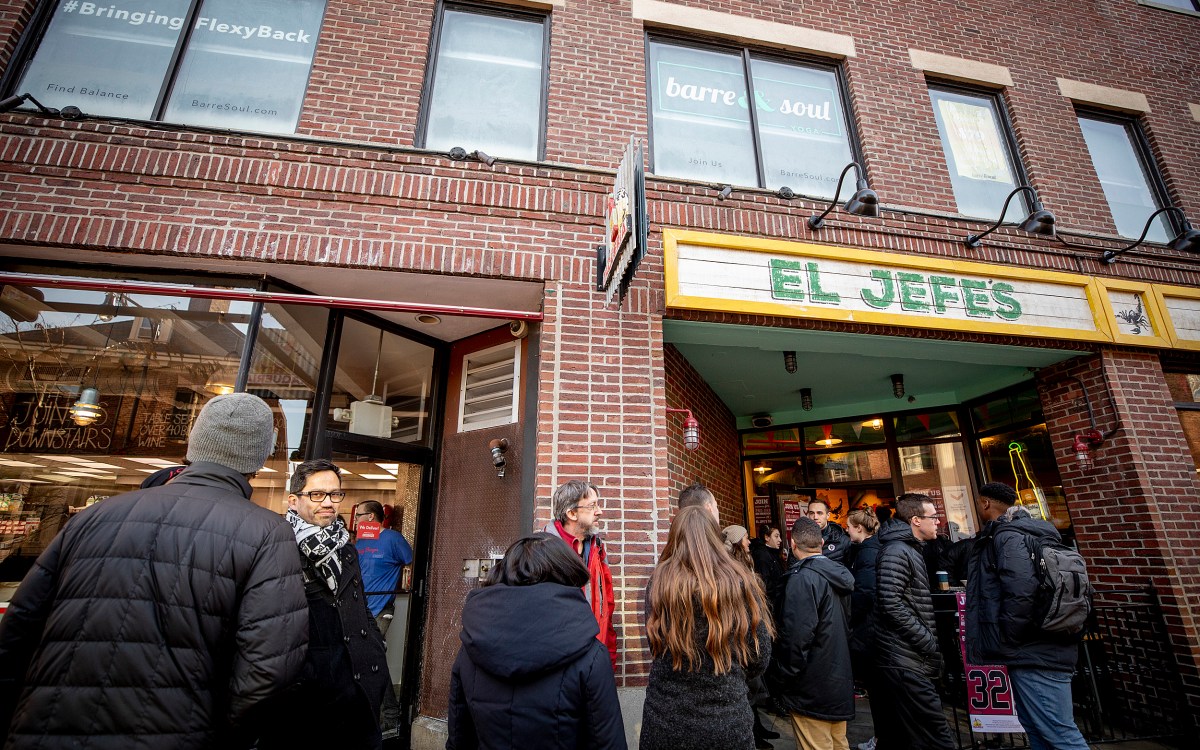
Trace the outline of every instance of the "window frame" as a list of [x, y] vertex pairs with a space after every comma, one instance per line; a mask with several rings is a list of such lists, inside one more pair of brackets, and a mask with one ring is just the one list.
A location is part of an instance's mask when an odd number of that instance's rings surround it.
[[[1121, 113], [1098, 108], [1078, 105], [1074, 108], [1077, 128], [1080, 120], [1084, 118], [1122, 126], [1130, 137], [1135, 156], [1146, 177], [1151, 196], [1156, 204], [1155, 210], [1177, 206], [1170, 198], [1169, 190], [1142, 123], [1142, 116]], [[1184, 229], [1175, 211], [1163, 213], [1173, 235], [1177, 235]], [[1091, 151], [1085, 142], [1084, 149], [1099, 185], [1099, 176], [1095, 174]], [[1105, 204], [1115, 229], [1116, 220], [1106, 198]], [[1082, 128], [1079, 135], [1082, 139]]]
[[[981, 86], [974, 86], [932, 77], [926, 77], [926, 89], [931, 95], [930, 101], [931, 107], [930, 113], [935, 119], [935, 125], [939, 138], [939, 145], [944, 151], [946, 147], [941, 129], [936, 126], [936, 109], [931, 93], [936, 90], [944, 91], [962, 96], [976, 97], [990, 100], [994, 106], [996, 116], [1000, 123], [1004, 142], [1007, 148], [1007, 159], [1015, 181], [1014, 190], [1021, 185], [1033, 186], [1025, 167], [1004, 93], [1004, 89], [994, 89]], [[1015, 197], [1023, 204], [1025, 214], [1032, 210], [1032, 204], [1026, 192], [1022, 191]], [[955, 194], [955, 208], [958, 215], [973, 220], [984, 220], [980, 217], [973, 217], [962, 213], [958, 205], [958, 198]], [[950, 165], [947, 159], [947, 179], [951, 180]], [[1004, 216], [1000, 216], [998, 220], [1003, 221]], [[954, 193], [952, 184], [950, 192]]]
[[[214, 129], [214, 126], [204, 126], [166, 119], [165, 115], [186, 53], [205, 0], [189, 0], [189, 6], [184, 15], [184, 23], [169, 60], [150, 118], [145, 120], [120, 116], [95, 115], [85, 110], [88, 118], [103, 121], [143, 122], [182, 128]], [[25, 30], [19, 39], [8, 67], [0, 78], [0, 91], [6, 96], [18, 94], [18, 84], [24, 77], [42, 44], [58, 4], [55, 0], [42, 0], [35, 9]], [[297, 118], [297, 126], [288, 132], [248, 131], [222, 126], [217, 129], [239, 132], [269, 133], [280, 136], [294, 136], [303, 117], [308, 92], [331, 0], [323, 0], [324, 4], [320, 27], [315, 31], [314, 56], [308, 67], [308, 73], [301, 91], [300, 109]]]
[[[835, 79], [841, 104], [848, 145], [853, 159], [863, 167], [861, 178], [868, 180], [857, 124], [857, 119], [844, 70], [844, 63], [801, 53], [789, 54], [750, 45], [738, 45], [726, 40], [699, 35], [685, 36], [646, 29], [643, 41], [645, 80], [645, 93], [649, 171], [656, 176], [693, 182], [706, 182], [687, 178], [681, 178], [656, 172], [653, 116], [654, 92], [651, 72], [650, 47], [652, 42], [706, 51], [739, 55], [746, 91], [753, 92], [752, 59], [831, 72]], [[761, 135], [756, 107], [748, 107], [751, 141], [755, 155], [758, 186], [734, 186], [768, 191], [761, 140]], [[831, 197], [812, 196], [797, 192], [795, 196], [823, 202], [829, 201]]]
[[[542, 162], [546, 159], [550, 57], [551, 49], [552, 13], [525, 8], [493, 5], [457, 0], [437, 0], [426, 59], [426, 67], [413, 142], [415, 148], [426, 149], [429, 132], [429, 112], [433, 87], [437, 72], [442, 31], [446, 11], [450, 10], [481, 15], [527, 21], [538, 20], [542, 26], [542, 63], [539, 108], [538, 139], [535, 161]], [[459, 144], [464, 148], [473, 148], [472, 144]]]
[[1200, 15], [1200, 0], [1189, 0], [1192, 6], [1192, 9], [1183, 8], [1163, 2], [1157, 2], [1154, 0], [1136, 0], [1137, 4], [1154, 9], [1196, 16]]

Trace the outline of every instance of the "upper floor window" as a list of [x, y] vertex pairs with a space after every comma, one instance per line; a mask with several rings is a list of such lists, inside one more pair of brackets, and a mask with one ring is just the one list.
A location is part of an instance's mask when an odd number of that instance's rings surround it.
[[[1136, 121], [1130, 118], [1096, 113], [1080, 113], [1077, 118], [1118, 233], [1123, 237], [1136, 238], [1141, 235], [1150, 214], [1164, 206], [1159, 176], [1154, 170], [1153, 161]], [[1174, 234], [1167, 217], [1164, 213], [1154, 219], [1146, 236], [1149, 242], [1168, 243]]]
[[[995, 222], [1008, 194], [1026, 180], [1014, 156], [1016, 149], [1001, 100], [996, 94], [931, 85], [930, 94], [959, 214]], [[1020, 222], [1031, 210], [1024, 191], [1011, 201], [1004, 221]]]
[[325, 0], [119, 0], [100, 3], [62, 0], [53, 11], [36, 50], [27, 63], [15, 91], [31, 94], [45, 105], [58, 108], [74, 105], [91, 116], [160, 121], [269, 133], [292, 133], [296, 129], [325, 8]]
[[1200, 0], [1139, 0], [1139, 4], [1196, 12], [1200, 12]]
[[[786, 186], [801, 195], [832, 198], [841, 170], [856, 158], [840, 80], [835, 67], [797, 64], [739, 50], [699, 47], [651, 39], [648, 44], [652, 126], [651, 137], [653, 168], [656, 174], [696, 180], [775, 189]], [[752, 90], [754, 107], [748, 107]]]
[[446, 5], [435, 33], [419, 145], [429, 149], [447, 151], [456, 146], [497, 156], [534, 161], [542, 157], [546, 92], [546, 50], [549, 24], [544, 16]]

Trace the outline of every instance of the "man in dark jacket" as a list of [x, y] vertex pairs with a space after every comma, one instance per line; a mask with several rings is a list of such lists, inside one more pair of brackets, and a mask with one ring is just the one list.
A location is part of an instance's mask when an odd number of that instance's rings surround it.
[[85, 509], [68, 522], [37, 561], [13, 598], [0, 629], [0, 733], [7, 732], [7, 747], [174, 748], [248, 748], [262, 704], [300, 675], [308, 634], [308, 616], [300, 575], [300, 562], [290, 528], [274, 513], [249, 501], [252, 491], [248, 480], [275, 450], [272, 408], [254, 395], [236, 393], [211, 399], [196, 418], [186, 455], [191, 463], [168, 484], [112, 497]]
[[1026, 510], [1014, 504], [1018, 498], [1013, 488], [1001, 483], [989, 483], [980, 488], [979, 513], [986, 523], [970, 553], [967, 594], [967, 648], [973, 663], [1006, 665], [1012, 683], [1018, 718], [1034, 750], [1084, 750], [1088, 747], [1073, 719], [1071, 680], [1078, 654], [1078, 644], [1075, 638], [1042, 632], [1033, 614], [1037, 585], [1027, 536], [1057, 542], [1062, 539], [1051, 523], [1032, 518]]
[[846, 565], [846, 556], [851, 544], [851, 540], [842, 527], [829, 521], [829, 506], [826, 501], [819, 499], [809, 501], [806, 516], [815, 522], [821, 530], [823, 542], [822, 554], [831, 560]]
[[[383, 640], [365, 599], [356, 549], [338, 509], [346, 494], [341, 488], [340, 469], [328, 459], [314, 459], [298, 464], [289, 482], [287, 520], [291, 525], [301, 556], [304, 587], [309, 609], [309, 649], [301, 681], [291, 690], [281, 711], [301, 712], [284, 717], [260, 743], [260, 748], [318, 748], [377, 749], [383, 746], [379, 718], [385, 690], [392, 689]], [[319, 706], [320, 720], [308, 720], [313, 708]]]
[[885, 525], [879, 533], [882, 549], [878, 558], [875, 612], [876, 660], [875, 680], [869, 685], [878, 750], [952, 750], [954, 746], [934, 682], [942, 667], [927, 574], [922, 553], [922, 544], [936, 537], [938, 520], [933, 502], [924, 494], [908, 493], [897, 499], [896, 520]]
[[785, 575], [781, 597], [776, 606], [777, 633], [767, 677], [773, 692], [790, 714], [797, 743], [802, 750], [819, 750], [847, 747], [846, 722], [854, 717], [853, 677], [848, 643], [850, 596], [854, 586], [853, 576], [846, 567], [822, 556], [823, 539], [817, 522], [802, 517], [794, 523], [790, 536], [791, 549], [795, 560]]

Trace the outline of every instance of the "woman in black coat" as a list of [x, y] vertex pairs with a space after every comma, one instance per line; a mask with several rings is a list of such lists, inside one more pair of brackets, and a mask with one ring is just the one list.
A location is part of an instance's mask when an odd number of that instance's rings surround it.
[[462, 646], [451, 671], [447, 750], [552, 749], [598, 748], [623, 750], [627, 745], [608, 650], [597, 638], [600, 629], [581, 590], [590, 577], [578, 555], [557, 536], [538, 532], [515, 542], [493, 569], [484, 587], [468, 593], [463, 612]]

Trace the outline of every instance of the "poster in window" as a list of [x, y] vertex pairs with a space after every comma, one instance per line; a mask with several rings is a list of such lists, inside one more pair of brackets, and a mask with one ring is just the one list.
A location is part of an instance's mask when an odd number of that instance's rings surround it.
[[971, 179], [1007, 183], [1011, 181], [1004, 148], [990, 108], [972, 104], [939, 98], [937, 102], [944, 125], [944, 135], [954, 156], [954, 167], [959, 175]]

